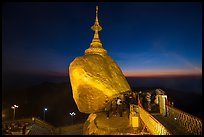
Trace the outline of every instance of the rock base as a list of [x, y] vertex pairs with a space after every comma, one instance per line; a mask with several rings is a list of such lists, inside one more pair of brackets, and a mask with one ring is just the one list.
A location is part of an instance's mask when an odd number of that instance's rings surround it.
[[84, 135], [141, 135], [148, 134], [148, 133], [143, 131], [144, 128], [141, 126], [137, 128], [132, 128], [129, 122], [128, 113], [129, 112], [123, 112], [123, 116], [121, 117], [120, 118], [119, 114], [113, 115], [111, 114], [109, 118], [107, 118], [105, 112], [102, 112], [98, 113], [94, 113], [90, 114], [83, 127]]

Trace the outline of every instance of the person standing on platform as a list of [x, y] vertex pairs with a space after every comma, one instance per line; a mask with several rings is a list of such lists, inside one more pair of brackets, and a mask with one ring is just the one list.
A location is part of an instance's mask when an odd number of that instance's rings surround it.
[[106, 101], [107, 105], [106, 104], [105, 110], [107, 118], [108, 119], [109, 119], [111, 108], [111, 100], [110, 102]]
[[132, 93], [129, 97], [130, 104], [134, 104], [134, 100], [133, 95]]
[[117, 100], [117, 106], [120, 117], [122, 117], [122, 101], [119, 97]]
[[117, 108], [117, 99], [113, 99], [112, 104], [113, 117], [114, 116], [116, 116]]

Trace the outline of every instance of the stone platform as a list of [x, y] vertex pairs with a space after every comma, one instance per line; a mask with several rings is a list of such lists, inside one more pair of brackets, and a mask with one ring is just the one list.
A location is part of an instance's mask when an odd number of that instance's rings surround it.
[[125, 135], [140, 135], [147, 134], [149, 133], [142, 131], [145, 129], [141, 126], [138, 128], [132, 128], [129, 122], [129, 113], [126, 111], [124, 111], [122, 117], [119, 116], [119, 114], [114, 115], [111, 113], [108, 119], [105, 112], [95, 113], [90, 114], [87, 120], [84, 125], [84, 134], [87, 135]]

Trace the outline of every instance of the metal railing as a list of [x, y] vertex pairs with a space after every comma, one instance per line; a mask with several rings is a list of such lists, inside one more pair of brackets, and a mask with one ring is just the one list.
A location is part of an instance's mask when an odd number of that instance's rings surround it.
[[190, 133], [196, 135], [202, 135], [202, 121], [201, 119], [194, 116], [185, 112], [174, 107], [172, 107], [168, 105], [166, 105], [167, 113], [167, 117], [172, 120], [173, 120], [178, 123], [178, 124], [184, 128]]
[[172, 135], [172, 133], [165, 127], [156, 119], [149, 113], [145, 110], [144, 109], [142, 106], [138, 95], [138, 100], [139, 112], [139, 116], [143, 122], [146, 126], [149, 132], [153, 135]]

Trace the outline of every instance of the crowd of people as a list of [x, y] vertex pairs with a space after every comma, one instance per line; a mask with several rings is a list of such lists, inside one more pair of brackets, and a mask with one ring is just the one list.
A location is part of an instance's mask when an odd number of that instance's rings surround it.
[[135, 92], [128, 92], [128, 93], [121, 95], [117, 97], [111, 101], [108, 102], [107, 100], [106, 104], [107, 104], [105, 108], [105, 113], [106, 111], [107, 120], [110, 116], [111, 113], [114, 117], [115, 116], [119, 115], [121, 117], [123, 116], [123, 112], [126, 111], [129, 113], [130, 104], [137, 104], [137, 93]]

